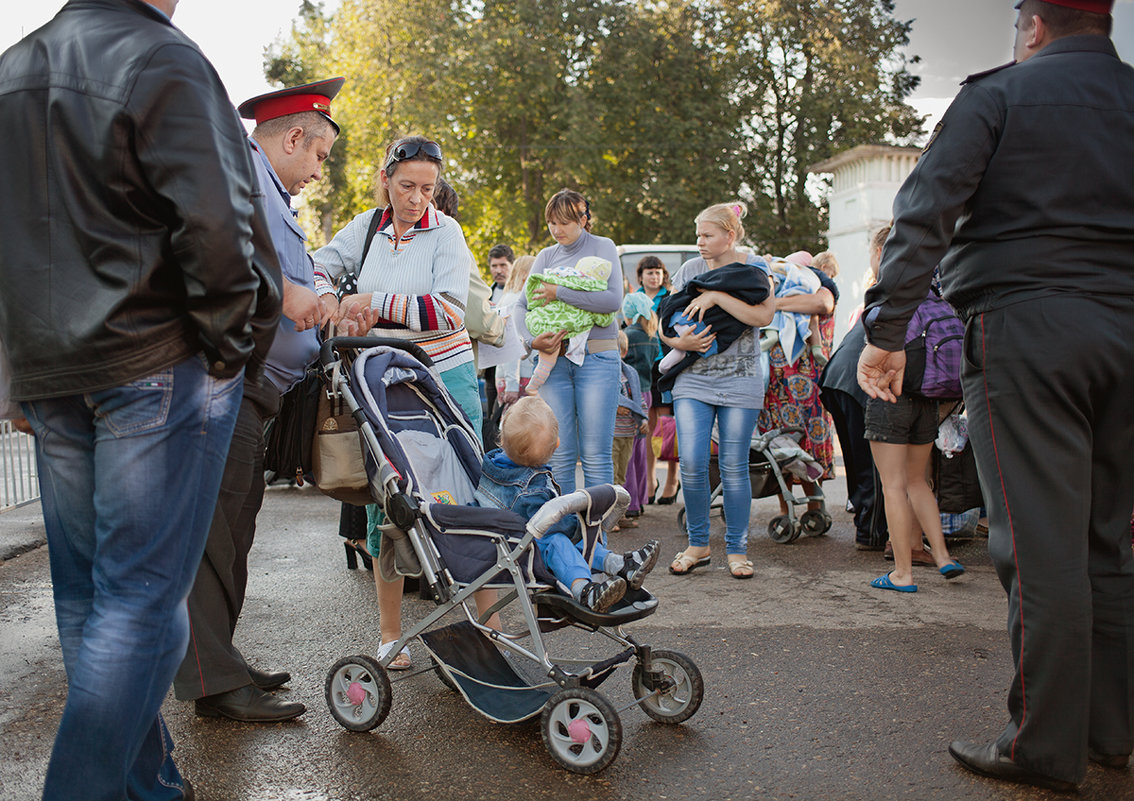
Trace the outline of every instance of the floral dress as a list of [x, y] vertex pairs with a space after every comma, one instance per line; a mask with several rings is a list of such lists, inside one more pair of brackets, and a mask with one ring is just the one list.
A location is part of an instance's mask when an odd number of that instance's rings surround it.
[[[763, 409], [758, 417], [758, 430], [762, 432], [786, 426], [799, 426], [805, 432], [800, 444], [825, 470], [820, 482], [834, 477], [834, 463], [833, 422], [821, 402], [819, 378], [821, 370], [814, 362], [810, 350], [806, 348], [794, 365], [788, 364], [782, 346], [777, 342], [769, 352], [770, 371], [768, 388], [765, 396]], [[829, 356], [832, 348], [834, 328], [834, 315], [820, 316], [819, 328], [824, 355]]]

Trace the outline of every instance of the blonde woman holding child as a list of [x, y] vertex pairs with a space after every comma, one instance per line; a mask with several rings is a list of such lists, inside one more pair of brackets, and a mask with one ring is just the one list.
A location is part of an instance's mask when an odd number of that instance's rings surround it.
[[[681, 576], [710, 563], [709, 530], [709, 464], [711, 436], [715, 422], [718, 430], [719, 460], [726, 522], [725, 544], [728, 570], [735, 579], [752, 578], [753, 566], [745, 554], [751, 503], [751, 487], [748, 468], [749, 448], [764, 394], [759, 345], [759, 328], [773, 321], [775, 301], [765, 262], [738, 249], [744, 235], [742, 219], [747, 210], [740, 202], [712, 205], [695, 217], [699, 257], [684, 263], [673, 279], [674, 293], [661, 308], [662, 342], [691, 356], [687, 365], [672, 369], [664, 378], [673, 381], [672, 396], [680, 449], [680, 468], [688, 531], [688, 547], [674, 558], [669, 572]], [[677, 336], [671, 322], [676, 313], [696, 323], [695, 328]]]

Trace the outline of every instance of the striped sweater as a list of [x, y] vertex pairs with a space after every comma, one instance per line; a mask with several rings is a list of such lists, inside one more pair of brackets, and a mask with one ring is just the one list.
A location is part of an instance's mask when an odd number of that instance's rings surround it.
[[[373, 293], [372, 308], [378, 310], [381, 319], [371, 333], [410, 340], [422, 347], [442, 372], [473, 360], [471, 341], [464, 326], [464, 317], [468, 291], [471, 256], [459, 223], [430, 206], [416, 226], [395, 244], [392, 218], [389, 209], [362, 212], [336, 234], [330, 243], [312, 254], [319, 272], [333, 282], [346, 272], [356, 275], [358, 293]], [[359, 268], [368, 223], [375, 212], [383, 215], [364, 264]]]

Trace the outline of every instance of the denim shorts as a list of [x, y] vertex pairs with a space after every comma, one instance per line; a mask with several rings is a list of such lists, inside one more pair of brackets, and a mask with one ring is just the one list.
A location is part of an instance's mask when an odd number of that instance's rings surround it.
[[931, 443], [935, 440], [938, 426], [938, 401], [904, 392], [895, 403], [873, 398], [868, 399], [865, 414], [865, 429], [864, 436], [866, 440], [886, 443], [920, 445]]

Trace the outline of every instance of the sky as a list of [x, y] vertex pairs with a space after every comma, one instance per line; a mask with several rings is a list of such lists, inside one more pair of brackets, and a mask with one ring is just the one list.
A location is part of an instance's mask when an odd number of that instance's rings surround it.
[[[1010, 60], [1013, 37], [1014, 0], [896, 0], [896, 17], [914, 22], [908, 54], [921, 56], [922, 61], [911, 68], [923, 81], [910, 101], [921, 113], [931, 115], [926, 128], [930, 129], [955, 95], [964, 76], [1000, 65]], [[263, 55], [266, 47], [289, 31], [300, 5], [299, 0], [180, 0], [172, 21], [196, 42], [215, 65], [235, 104], [278, 87], [269, 86], [263, 76]], [[0, 31], [0, 51], [7, 48], [23, 36], [46, 22], [64, 4], [63, 0], [40, 0], [15, 4], [5, 10], [5, 24]], [[1117, 0], [1114, 14], [1116, 47], [1124, 60], [1134, 63], [1134, 0]], [[323, 0], [326, 8], [334, 8], [339, 0]]]

